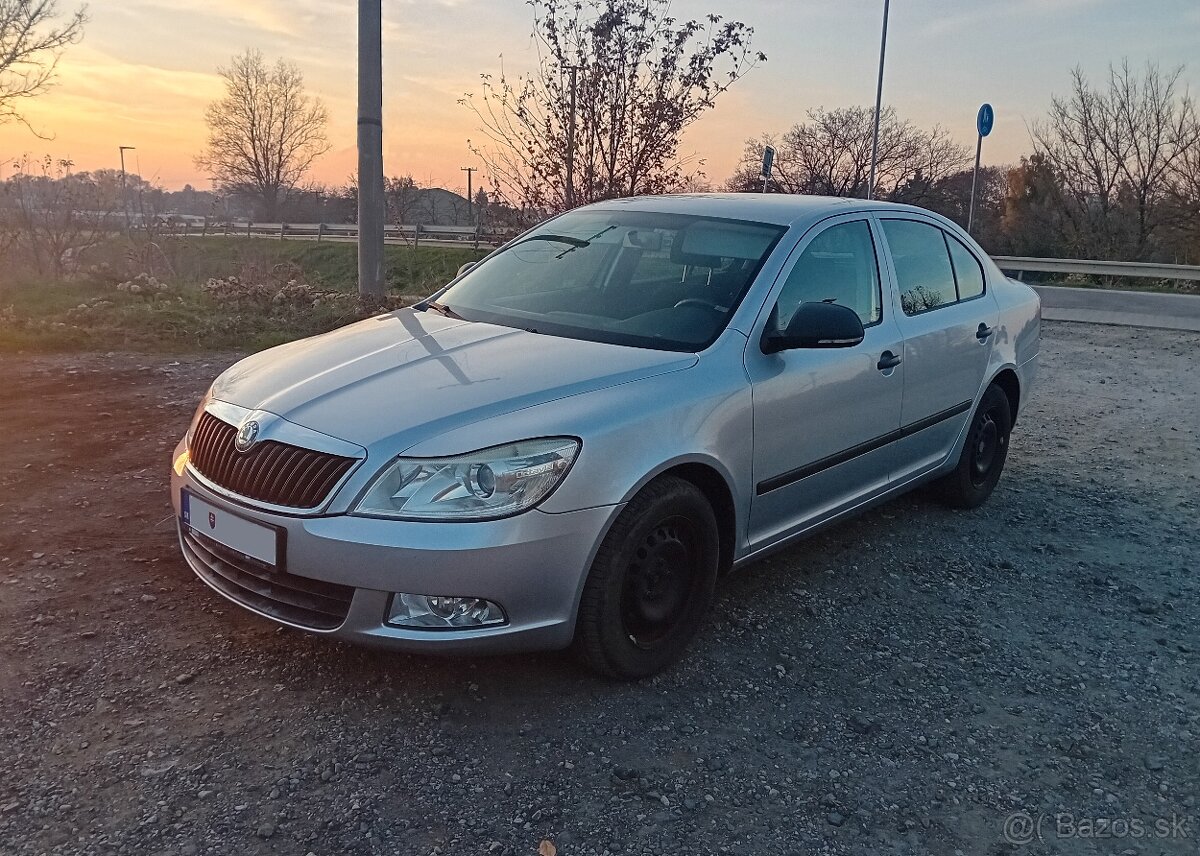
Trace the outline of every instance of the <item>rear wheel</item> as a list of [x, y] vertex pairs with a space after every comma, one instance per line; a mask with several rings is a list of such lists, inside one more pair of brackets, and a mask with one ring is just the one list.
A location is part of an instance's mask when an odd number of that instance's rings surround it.
[[933, 484], [941, 500], [954, 507], [970, 509], [979, 506], [989, 498], [1001, 475], [1006, 459], [1012, 422], [1011, 409], [1007, 396], [998, 386], [992, 385], [986, 390], [972, 418], [967, 437], [956, 468], [951, 473]]
[[575, 639], [575, 648], [587, 665], [604, 675], [629, 680], [654, 674], [678, 659], [698, 630], [712, 600], [718, 565], [719, 548], [716, 518], [705, 496], [692, 483], [669, 475], [650, 483], [621, 512], [601, 545], [586, 582], [580, 606]]

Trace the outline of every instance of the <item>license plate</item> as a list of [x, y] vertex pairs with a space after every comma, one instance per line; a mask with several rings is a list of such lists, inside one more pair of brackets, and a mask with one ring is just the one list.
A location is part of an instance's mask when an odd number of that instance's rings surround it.
[[184, 489], [181, 493], [181, 521], [194, 532], [228, 548], [277, 569], [280, 564], [280, 529], [252, 521], [207, 502]]

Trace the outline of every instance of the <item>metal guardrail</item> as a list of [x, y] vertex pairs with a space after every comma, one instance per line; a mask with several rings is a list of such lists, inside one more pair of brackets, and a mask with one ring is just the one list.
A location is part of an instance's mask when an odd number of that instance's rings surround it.
[[1200, 281], [1200, 266], [1134, 262], [1058, 259], [1025, 257], [993, 256], [993, 260], [1002, 270], [1142, 278], [1173, 280]]
[[[195, 217], [166, 222], [163, 226], [170, 234], [181, 237], [197, 236], [262, 237], [282, 240], [349, 241], [358, 239], [358, 224], [335, 224], [321, 223], [303, 224], [281, 223], [260, 223], [249, 221], [209, 222]], [[385, 227], [385, 242], [396, 244], [463, 247], [467, 246], [492, 248], [505, 242], [510, 236], [504, 233], [468, 226], [445, 226], [390, 224]]]

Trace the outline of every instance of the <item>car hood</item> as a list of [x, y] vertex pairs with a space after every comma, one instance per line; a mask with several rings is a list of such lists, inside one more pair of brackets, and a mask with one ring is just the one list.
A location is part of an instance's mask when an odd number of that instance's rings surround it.
[[[333, 332], [270, 349], [241, 361], [222, 374], [213, 386], [212, 397], [250, 409], [270, 412], [296, 424], [370, 448], [383, 444], [391, 454], [460, 426], [546, 402], [690, 367], [698, 361], [694, 354], [668, 352], [548, 336], [487, 324], [446, 318], [431, 312], [406, 309], [344, 327]], [[523, 438], [496, 437], [497, 444]]]

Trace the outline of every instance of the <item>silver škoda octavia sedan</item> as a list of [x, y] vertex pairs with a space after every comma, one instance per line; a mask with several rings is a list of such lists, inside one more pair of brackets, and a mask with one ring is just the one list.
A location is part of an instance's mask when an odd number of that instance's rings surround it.
[[702, 624], [721, 573], [891, 496], [932, 480], [948, 503], [969, 508], [985, 501], [1001, 476], [1011, 428], [1033, 382], [1039, 345], [1040, 306], [1034, 291], [1005, 277], [959, 226], [921, 209], [855, 200], [759, 195], [696, 195], [610, 201], [560, 215], [507, 244], [417, 306], [253, 355], [221, 374], [205, 397], [175, 455], [172, 489], [183, 555], [197, 576], [227, 599], [277, 622], [349, 640], [430, 652], [487, 652], [574, 647], [595, 670], [624, 679], [650, 675], [678, 658]]

